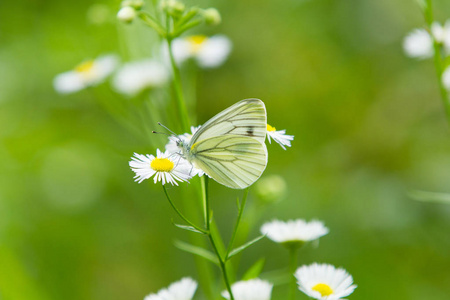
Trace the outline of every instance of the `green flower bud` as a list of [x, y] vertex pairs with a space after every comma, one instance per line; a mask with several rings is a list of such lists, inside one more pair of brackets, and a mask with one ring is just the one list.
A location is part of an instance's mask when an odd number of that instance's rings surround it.
[[117, 18], [121, 21], [127, 23], [131, 23], [136, 16], [137, 15], [136, 11], [133, 7], [127, 6], [126, 7], [122, 7], [117, 14]]
[[285, 180], [281, 176], [277, 175], [269, 175], [262, 178], [256, 182], [255, 187], [255, 191], [258, 197], [262, 200], [267, 203], [276, 202], [280, 200], [284, 197], [286, 193], [287, 187]]
[[183, 13], [185, 10], [185, 6], [182, 2], [175, 0], [163, 0], [161, 3], [161, 9], [166, 12], [170, 15], [174, 17], [181, 17]]
[[206, 24], [211, 25], [217, 25], [221, 23], [221, 16], [218, 10], [214, 8], [210, 8], [203, 10], [203, 12], [202, 13], [205, 20]]
[[142, 0], [123, 0], [121, 4], [122, 7], [126, 7], [128, 6], [133, 8], [137, 10], [140, 10], [144, 5], [144, 1]]

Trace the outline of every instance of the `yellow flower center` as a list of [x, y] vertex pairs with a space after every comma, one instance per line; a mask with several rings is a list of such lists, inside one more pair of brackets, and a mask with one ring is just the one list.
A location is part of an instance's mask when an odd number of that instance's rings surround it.
[[153, 170], [160, 172], [170, 172], [174, 167], [174, 163], [170, 160], [166, 158], [157, 158], [153, 159], [150, 165]]
[[276, 131], [276, 128], [271, 126], [272, 125], [267, 124], [267, 131], [273, 132]]
[[89, 60], [82, 63], [75, 67], [75, 70], [80, 73], [87, 73], [91, 71], [94, 65], [94, 61], [93, 60]]
[[317, 291], [321, 294], [322, 297], [328, 296], [334, 293], [330, 286], [326, 284], [322, 283], [319, 283], [312, 287], [312, 290]]
[[208, 38], [204, 35], [194, 35], [192, 36], [186, 38], [186, 39], [190, 44], [192, 48], [192, 51], [195, 53], [199, 51], [203, 44]]

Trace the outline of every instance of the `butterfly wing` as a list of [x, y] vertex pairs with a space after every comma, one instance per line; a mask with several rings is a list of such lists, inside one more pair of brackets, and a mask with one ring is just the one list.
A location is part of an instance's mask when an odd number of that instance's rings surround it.
[[267, 129], [267, 119], [265, 105], [260, 99], [245, 99], [224, 110], [203, 124], [193, 136], [191, 140], [191, 145], [199, 141], [218, 136], [227, 135], [234, 135], [250, 137], [255, 139], [261, 143], [264, 143]]
[[253, 184], [261, 175], [266, 168], [268, 155], [266, 145], [253, 138], [240, 135], [228, 135], [217, 136], [202, 140], [194, 144], [191, 149], [192, 161], [196, 167], [202, 170], [216, 181], [231, 188], [238, 189], [243, 189]]

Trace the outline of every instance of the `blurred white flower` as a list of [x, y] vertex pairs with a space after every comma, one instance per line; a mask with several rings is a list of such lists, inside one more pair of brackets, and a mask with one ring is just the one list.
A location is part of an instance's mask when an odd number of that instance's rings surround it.
[[[220, 66], [227, 59], [232, 47], [231, 41], [225, 35], [216, 35], [211, 37], [207, 37], [203, 35], [196, 35], [187, 37], [174, 39], [172, 43], [172, 49], [175, 61], [181, 63], [190, 58], [195, 59], [199, 66], [203, 68], [214, 68]], [[163, 52], [167, 60], [167, 45], [164, 46]]]
[[410, 33], [406, 36], [403, 42], [403, 47], [405, 52], [407, 56], [415, 58], [424, 59], [432, 57], [434, 52], [433, 47], [433, 40], [429, 33], [424, 29], [415, 29]]
[[287, 150], [285, 146], [290, 147], [291, 147], [291, 142], [294, 138], [294, 136], [292, 135], [286, 135], [286, 131], [285, 129], [276, 131], [276, 128], [271, 126], [272, 125], [267, 124], [267, 137], [270, 144], [271, 142], [271, 138], [276, 142], [285, 150]]
[[340, 268], [336, 269], [334, 266], [327, 264], [321, 264], [313, 263], [312, 265], [299, 267], [295, 273], [295, 274], [300, 290], [310, 297], [321, 300], [338, 300], [351, 294], [357, 286], [353, 284], [353, 278], [344, 269]]
[[450, 91], [450, 67], [447, 67], [443, 73], [442, 76], [442, 82], [445, 88]]
[[172, 283], [167, 289], [162, 289], [155, 294], [150, 294], [145, 297], [144, 300], [191, 300], [193, 297], [197, 288], [197, 282], [187, 276], [179, 281]]
[[112, 83], [114, 88], [119, 92], [131, 96], [136, 95], [144, 89], [158, 87], [163, 85], [169, 80], [169, 73], [165, 65], [154, 59], [146, 59], [144, 60], [136, 61], [127, 63], [122, 66], [115, 75]]
[[301, 219], [295, 220], [290, 220], [286, 222], [275, 220], [264, 224], [261, 228], [261, 233], [265, 235], [270, 239], [278, 243], [285, 243], [291, 245], [295, 245], [297, 242], [299, 246], [300, 245], [306, 242], [312, 241], [317, 239], [325, 235], [329, 232], [328, 228], [324, 226], [322, 222], [315, 220], [308, 222]]
[[73, 70], [59, 74], [54, 78], [53, 83], [55, 90], [60, 93], [63, 94], [73, 93], [88, 87], [97, 85], [104, 81], [116, 68], [118, 64], [118, 57], [115, 55], [103, 55], [94, 60], [87, 60], [75, 67]]
[[[235, 300], [270, 300], [273, 284], [263, 280], [259, 279], [254, 279], [246, 281], [241, 281], [234, 283], [231, 287], [232, 292]], [[227, 299], [231, 299], [228, 291], [223, 291], [222, 296]]]
[[154, 181], [155, 185], [158, 181], [162, 181], [162, 184], [170, 183], [173, 185], [178, 185], [177, 181], [184, 182], [182, 181], [187, 181], [194, 175], [192, 166], [190, 163], [179, 156], [174, 156], [167, 152], [164, 153], [157, 149], [157, 156], [149, 155], [144, 155], [135, 153], [130, 162], [129, 165], [136, 174], [133, 178], [139, 183], [154, 176]]

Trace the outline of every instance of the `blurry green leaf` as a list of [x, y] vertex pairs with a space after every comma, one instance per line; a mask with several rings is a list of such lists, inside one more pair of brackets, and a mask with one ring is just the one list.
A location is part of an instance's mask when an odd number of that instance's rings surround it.
[[265, 262], [265, 258], [261, 258], [252, 265], [246, 272], [243, 276], [241, 280], [245, 281], [250, 279], [257, 278], [260, 274], [264, 266]]
[[258, 237], [239, 247], [232, 250], [229, 254], [227, 258], [227, 260], [231, 258], [233, 256], [239, 253], [253, 244], [257, 242], [262, 239], [266, 235], [262, 235]]
[[409, 192], [409, 196], [413, 199], [418, 201], [427, 202], [437, 203], [450, 204], [450, 194], [448, 193], [444, 193], [432, 192], [415, 190]]
[[181, 229], [182, 229], [193, 232], [202, 234], [206, 234], [203, 232], [202, 232], [191, 226], [184, 225], [173, 223], [175, 226]]
[[174, 240], [174, 245], [181, 250], [188, 252], [192, 254], [197, 255], [206, 259], [216, 264], [219, 264], [217, 257], [211, 252], [210, 251], [203, 248], [192, 245], [178, 240]]

